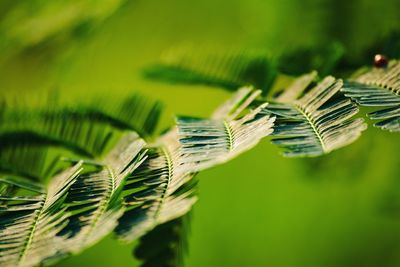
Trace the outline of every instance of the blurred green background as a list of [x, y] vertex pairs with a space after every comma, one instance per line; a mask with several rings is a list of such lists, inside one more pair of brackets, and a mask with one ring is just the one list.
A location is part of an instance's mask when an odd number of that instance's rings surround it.
[[[229, 93], [220, 89], [201, 86], [167, 85], [146, 80], [141, 75], [142, 68], [157, 61], [161, 52], [166, 48], [183, 43], [210, 43], [222, 46], [239, 46], [268, 49], [272, 55], [295, 47], [310, 46], [337, 41], [343, 42], [349, 61], [363, 57], [362, 52], [389, 32], [400, 29], [400, 2], [396, 0], [389, 1], [361, 0], [348, 1], [328, 0], [279, 1], [265, 0], [205, 0], [133, 1], [113, 0], [55, 1], [2, 0], [0, 4], [0, 91], [10, 95], [37, 95], [48, 90], [58, 90], [65, 102], [109, 93], [122, 96], [137, 91], [163, 102], [165, 108], [158, 130], [160, 131], [173, 124], [173, 114], [208, 116], [217, 105], [229, 97]], [[398, 135], [381, 131], [372, 127], [354, 144], [323, 157], [312, 159], [286, 159], [279, 155], [278, 149], [265, 140], [254, 149], [226, 164], [199, 174], [200, 184], [200, 199], [194, 209], [186, 265], [196, 267], [250, 266], [299, 267], [335, 267], [400, 266], [400, 140]], [[55, 266], [138, 266], [131, 255], [132, 245], [122, 246], [110, 237], [80, 255], [63, 261]]]

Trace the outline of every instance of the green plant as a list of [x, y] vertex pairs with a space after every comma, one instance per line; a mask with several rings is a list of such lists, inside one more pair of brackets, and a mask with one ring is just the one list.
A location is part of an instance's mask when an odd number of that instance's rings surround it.
[[[2, 177], [0, 181], [0, 263], [4, 266], [31, 266], [50, 263], [79, 252], [113, 231], [118, 238], [126, 242], [141, 239], [134, 255], [144, 260], [143, 266], [176, 266], [182, 264], [187, 224], [187, 215], [196, 201], [197, 184], [196, 173], [227, 161], [255, 146], [262, 138], [273, 135], [273, 143], [284, 149], [283, 155], [294, 157], [313, 157], [325, 154], [354, 142], [367, 127], [363, 117], [358, 115], [359, 108], [350, 98], [354, 99], [359, 105], [373, 105], [391, 108], [371, 113], [370, 118], [383, 120], [376, 126], [393, 131], [399, 131], [399, 93], [400, 89], [399, 64], [395, 61], [386, 66], [375, 67], [344, 81], [330, 76], [319, 79], [315, 71], [297, 78], [282, 92], [272, 86], [280, 67], [273, 59], [266, 58], [264, 53], [256, 54], [241, 51], [216, 57], [195, 55], [194, 59], [185, 51], [184, 56], [180, 53], [170, 55], [167, 67], [161, 61], [146, 77], [160, 77], [171, 82], [197, 83], [223, 87], [230, 90], [244, 85], [208, 118], [178, 117], [175, 125], [159, 137], [152, 136], [160, 111], [160, 104], [137, 95], [121, 100], [107, 99], [90, 104], [60, 105], [53, 99], [28, 107], [24, 105], [11, 105], [12, 101], [5, 100], [0, 111], [0, 130], [1, 142], [0, 153]], [[254, 90], [253, 85], [264, 90]]]

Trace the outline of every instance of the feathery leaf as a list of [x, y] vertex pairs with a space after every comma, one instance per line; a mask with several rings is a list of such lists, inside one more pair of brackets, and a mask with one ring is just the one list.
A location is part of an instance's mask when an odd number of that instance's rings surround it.
[[[261, 137], [269, 134], [272, 130], [273, 119], [268, 116], [257, 116], [265, 104], [241, 117], [241, 113], [258, 97], [261, 92], [246, 88], [242, 88], [229, 100], [214, 112], [212, 120], [178, 119], [178, 126], [169, 132], [162, 143], [169, 145], [169, 151], [158, 147], [153, 150], [148, 162], [142, 165], [143, 169], [136, 179], [132, 179], [133, 184], [132, 188], [136, 188], [140, 184], [143, 189], [127, 199], [133, 201], [134, 208], [122, 218], [120, 226], [117, 231], [125, 240], [143, 235], [135, 252], [136, 257], [143, 259], [142, 266], [183, 266], [183, 248], [181, 244], [185, 242], [185, 233], [181, 230], [185, 224], [187, 213], [193, 204], [196, 181], [192, 179], [193, 173], [229, 159], [255, 145]], [[158, 214], [163, 211], [162, 207], [167, 207], [167, 217], [163, 219]], [[177, 141], [177, 137], [176, 130], [181, 140], [171, 148], [171, 144]], [[153, 242], [161, 244], [155, 249], [149, 245]], [[158, 226], [154, 228], [157, 217], [161, 218]], [[165, 196], [172, 195], [176, 199], [182, 199], [178, 201]], [[155, 191], [160, 195], [152, 198]], [[172, 206], [169, 202], [178, 202]], [[164, 197], [168, 203], [163, 202]], [[128, 227], [132, 224], [136, 227]]]
[[160, 102], [150, 99], [139, 94], [135, 94], [133, 95], [129, 95], [122, 100], [111, 97], [104, 97], [97, 99], [91, 104], [79, 106], [75, 111], [83, 115], [109, 122], [112, 125], [117, 128], [131, 130], [137, 132], [140, 136], [145, 137], [153, 134], [159, 118], [162, 106]]
[[369, 114], [369, 117], [374, 120], [382, 120], [375, 124], [379, 128], [393, 132], [400, 132], [400, 61], [392, 60], [387, 68], [375, 68], [360, 71], [342, 90], [346, 96], [350, 97], [356, 101], [360, 106], [385, 107], [385, 108]]
[[99, 123], [89, 117], [83, 116], [69, 116], [61, 111], [53, 111], [46, 114], [42, 114], [34, 111], [21, 111], [13, 114], [4, 119], [0, 127], [0, 135], [2, 139], [10, 139], [18, 140], [23, 138], [31, 140], [36, 143], [45, 143], [57, 146], [62, 146], [75, 152], [75, 153], [91, 157], [101, 154], [112, 137], [115, 137], [118, 131], [114, 129], [107, 123]]
[[22, 176], [29, 179], [43, 182], [69, 165], [64, 162], [59, 160], [62, 157], [73, 157], [74, 153], [66, 148], [58, 146], [46, 139], [36, 139], [29, 135], [16, 134], [14, 135], [3, 136], [0, 140], [0, 171], [8, 174]]
[[134, 171], [146, 158], [143, 149], [145, 142], [135, 133], [130, 133], [121, 139], [100, 165], [102, 171], [95, 171], [80, 176], [77, 181], [71, 188], [69, 196], [66, 202], [70, 204], [69, 211], [74, 214], [70, 219], [70, 221], [65, 230], [73, 236], [69, 241], [69, 251], [76, 253], [89, 246], [95, 243], [113, 230], [117, 224], [119, 217], [124, 213], [124, 208], [121, 202], [121, 195], [126, 177]]
[[68, 236], [59, 235], [62, 230], [66, 227], [68, 218], [64, 201], [72, 184], [75, 182], [81, 167], [81, 162], [61, 173], [52, 180], [48, 188], [47, 192], [45, 192], [37, 186], [9, 178], [1, 179], [0, 183], [4, 183], [13, 187], [18, 191], [27, 191], [30, 193], [7, 195], [1, 196], [3, 202], [0, 211], [0, 265], [5, 267], [26, 266], [35, 266], [59, 253], [63, 253]]
[[[16, 106], [10, 100], [4, 104], [0, 110], [0, 136], [2, 140], [7, 140], [8, 145], [15, 141], [19, 142], [22, 139], [27, 139], [36, 144], [39, 143], [44, 145], [61, 146], [71, 150], [78, 154], [90, 157], [102, 155], [110, 143], [119, 138], [122, 131], [127, 129], [136, 131], [143, 136], [148, 136], [152, 134], [158, 121], [161, 106], [157, 101], [153, 101], [139, 95], [132, 95], [121, 101], [111, 97], [106, 100], [98, 99], [93, 104], [85, 105], [75, 105], [67, 107], [63, 107], [52, 98], [47, 100], [38, 107], [33, 107], [29, 108]], [[18, 100], [17, 103], [22, 102], [24, 100]]]
[[182, 46], [166, 51], [161, 57], [159, 64], [147, 68], [144, 72], [145, 77], [173, 83], [201, 84], [221, 87], [230, 90], [236, 90], [238, 87], [251, 84], [262, 89], [266, 94], [275, 79], [277, 72], [274, 64], [265, 51], [259, 51], [240, 49], [221, 50], [216, 47], [201, 47], [189, 46]]
[[297, 75], [314, 70], [317, 70], [320, 75], [326, 75], [332, 73], [337, 65], [339, 64], [345, 53], [345, 48], [340, 42], [329, 42], [327, 43], [322, 43], [314, 46], [289, 48], [282, 53], [277, 60], [279, 71], [286, 74], [293, 75]]
[[[261, 138], [272, 132], [273, 119], [266, 115], [259, 114], [266, 103], [242, 116], [242, 114], [255, 99], [260, 95], [261, 91], [250, 88], [242, 88], [229, 100], [215, 111], [211, 120], [178, 119], [177, 128], [170, 131], [163, 143], [170, 145], [170, 150], [164, 150], [157, 148], [153, 150], [153, 156], [149, 157], [148, 165], [153, 167], [146, 166], [146, 162], [142, 166], [144, 171], [133, 180], [136, 189], [139, 183], [144, 189], [127, 199], [137, 201], [135, 208], [121, 220], [120, 228], [116, 231], [126, 239], [128, 235], [132, 238], [140, 236], [144, 233], [134, 254], [143, 261], [142, 266], [182, 266], [183, 262], [184, 242], [186, 238], [183, 228], [185, 224], [187, 213], [191, 207], [192, 203], [187, 201], [193, 199], [196, 188], [196, 180], [191, 179], [193, 173], [203, 169], [225, 161], [255, 145]], [[154, 228], [155, 222], [162, 205], [168, 207], [170, 203], [162, 203], [165, 194], [169, 195], [168, 191], [173, 192], [174, 198], [181, 198], [178, 208], [172, 207], [168, 208], [168, 217], [159, 221], [160, 225]], [[177, 129], [180, 140], [180, 144], [176, 144], [171, 148], [171, 144], [177, 141], [176, 131]], [[151, 195], [157, 192], [161, 195], [152, 200]], [[154, 249], [153, 242], [161, 245]], [[136, 225], [128, 229], [126, 225]], [[190, 192], [188, 200], [186, 193]], [[168, 151], [174, 151], [170, 155]], [[145, 214], [140, 216], [136, 214]]]
[[255, 146], [262, 138], [272, 133], [272, 129], [275, 117], [265, 114], [262, 110], [268, 105], [264, 102], [253, 110], [246, 112], [243, 116], [242, 114], [253, 102], [260, 94], [261, 90], [254, 90], [249, 87], [243, 87], [232, 98], [219, 108], [215, 112], [211, 119], [179, 118], [177, 120], [178, 133], [182, 147], [182, 160], [183, 168], [190, 172], [196, 172], [227, 161], [248, 150]]
[[190, 213], [188, 213], [183, 216], [158, 226], [141, 238], [139, 244], [134, 251], [134, 255], [137, 258], [142, 260], [141, 267], [156, 267], [163, 266], [174, 267], [183, 266], [184, 255], [186, 254], [188, 243], [187, 237], [190, 226]]
[[330, 76], [325, 78], [313, 88], [306, 92], [305, 91], [316, 77], [317, 73], [313, 72], [296, 79], [291, 86], [275, 99], [275, 102], [270, 104], [265, 111], [277, 115], [277, 120], [274, 129], [273, 135], [281, 138], [273, 138], [273, 142], [284, 149], [283, 155], [292, 157], [317, 156], [325, 154], [354, 142], [360, 135], [362, 131], [366, 129], [366, 125], [363, 119], [355, 119], [351, 118], [358, 112], [358, 107], [348, 99], [344, 98], [337, 94], [343, 85], [342, 80], [338, 80]]
[[161, 137], [155, 146], [149, 149], [148, 158], [139, 168], [128, 177], [124, 189], [124, 202], [127, 210], [120, 219], [116, 232], [121, 239], [127, 241], [131, 241], [143, 235], [151, 230], [158, 225], [182, 216], [188, 212], [197, 199], [194, 194], [194, 189], [195, 183], [192, 179], [194, 174], [183, 171], [181, 167], [179, 149], [179, 145], [177, 138], [176, 130], [175, 129]]

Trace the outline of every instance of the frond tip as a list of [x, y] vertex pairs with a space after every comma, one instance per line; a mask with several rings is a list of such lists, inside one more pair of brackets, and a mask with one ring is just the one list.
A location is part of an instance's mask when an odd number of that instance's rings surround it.
[[273, 135], [279, 136], [272, 141], [284, 149], [284, 155], [291, 157], [317, 156], [325, 154], [354, 142], [367, 127], [363, 119], [359, 118], [354, 119], [352, 118], [358, 111], [358, 107], [348, 99], [344, 98], [337, 94], [343, 86], [342, 80], [329, 76], [305, 93], [304, 92], [316, 77], [316, 73], [314, 72], [303, 76], [294, 81], [292, 85], [278, 97], [267, 107], [265, 111], [277, 115], [277, 120]]
[[376, 120], [382, 120], [374, 125], [377, 127], [393, 132], [400, 132], [400, 62], [395, 60], [390, 62], [389, 66], [386, 68], [377, 68], [375, 67], [357, 75], [351, 80], [347, 84], [342, 90], [346, 96], [350, 97], [356, 101], [360, 106], [387, 107], [385, 108], [368, 114], [371, 119]]

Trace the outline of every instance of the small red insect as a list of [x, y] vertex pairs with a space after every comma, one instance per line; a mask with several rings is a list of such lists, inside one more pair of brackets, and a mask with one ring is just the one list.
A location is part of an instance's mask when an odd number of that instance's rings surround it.
[[386, 68], [388, 64], [388, 60], [386, 56], [381, 54], [376, 54], [374, 58], [374, 66], [377, 68]]

